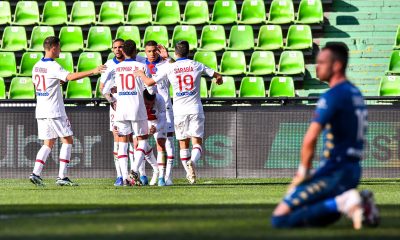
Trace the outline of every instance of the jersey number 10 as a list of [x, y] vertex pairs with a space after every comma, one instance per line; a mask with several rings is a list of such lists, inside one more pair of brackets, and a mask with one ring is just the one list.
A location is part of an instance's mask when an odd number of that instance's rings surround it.
[[135, 88], [135, 78], [133, 74], [129, 74], [125, 75], [124, 74], [120, 74], [121, 79], [121, 83], [122, 91], [125, 91], [125, 89], [130, 90], [136, 89]]

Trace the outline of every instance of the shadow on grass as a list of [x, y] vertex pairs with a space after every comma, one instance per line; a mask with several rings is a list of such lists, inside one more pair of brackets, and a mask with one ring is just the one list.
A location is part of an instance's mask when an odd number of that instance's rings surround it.
[[379, 237], [383, 239], [398, 239], [400, 226], [400, 208], [395, 205], [380, 206], [383, 217], [382, 226], [376, 229], [367, 229], [357, 232], [351, 229], [351, 223], [347, 220], [342, 220], [330, 227], [321, 229], [315, 228], [308, 229], [280, 230], [272, 229], [268, 220], [275, 205], [269, 204], [227, 204], [223, 205], [215, 204], [198, 205], [184, 204], [177, 205], [169, 204], [162, 204], [162, 198], [159, 205], [150, 205], [142, 202], [135, 205], [122, 204], [118, 205], [77, 205], [71, 204], [49, 205], [6, 205], [0, 206], [0, 239], [130, 239], [239, 239], [373, 239]]

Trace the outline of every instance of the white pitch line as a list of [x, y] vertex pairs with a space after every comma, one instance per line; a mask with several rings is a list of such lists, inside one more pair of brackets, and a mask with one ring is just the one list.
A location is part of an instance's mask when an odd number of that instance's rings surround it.
[[4, 220], [17, 219], [23, 217], [29, 217], [44, 218], [58, 216], [73, 215], [82, 214], [86, 215], [87, 214], [94, 214], [100, 212], [100, 210], [82, 210], [78, 211], [74, 211], [54, 212], [43, 213], [23, 214], [0, 214], [0, 220]]

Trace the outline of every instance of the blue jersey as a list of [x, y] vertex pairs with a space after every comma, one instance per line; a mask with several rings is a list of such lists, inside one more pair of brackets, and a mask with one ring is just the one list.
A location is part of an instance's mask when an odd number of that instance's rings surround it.
[[324, 128], [323, 137], [323, 151], [321, 161], [320, 170], [324, 170], [334, 169], [342, 163], [349, 162], [357, 162], [362, 159], [364, 141], [367, 125], [367, 111], [362, 94], [355, 86], [348, 81], [346, 81], [335, 86], [321, 96], [318, 102], [313, 121], [319, 123]]

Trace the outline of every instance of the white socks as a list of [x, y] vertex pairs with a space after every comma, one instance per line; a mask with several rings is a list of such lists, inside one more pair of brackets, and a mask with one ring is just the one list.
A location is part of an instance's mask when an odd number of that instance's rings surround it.
[[337, 206], [338, 211], [349, 216], [350, 214], [351, 216], [351, 211], [354, 206], [361, 204], [361, 197], [359, 193], [356, 189], [351, 189], [347, 191], [338, 196], [335, 197], [335, 199]]
[[197, 162], [201, 157], [202, 152], [202, 148], [201, 145], [197, 144], [194, 144], [191, 153], [191, 160], [195, 165]]
[[114, 142], [113, 152], [115, 167], [117, 175], [117, 177], [122, 177], [121, 169], [119, 165], [118, 158], [118, 144], [119, 144], [118, 142]]
[[165, 148], [166, 146], [167, 161], [166, 165], [165, 178], [166, 180], [171, 178], [172, 168], [173, 168], [174, 156], [174, 141], [173, 143], [174, 137], [168, 137], [166, 141]]
[[47, 145], [43, 145], [37, 154], [35, 163], [34, 167], [33, 172], [35, 175], [40, 176], [44, 165], [46, 162], [47, 158], [51, 151], [51, 147], [50, 149]]
[[149, 144], [147, 139], [145, 140], [138, 140], [138, 145], [134, 155], [135, 155], [135, 160], [133, 166], [133, 171], [137, 173], [138, 173], [139, 167], [140, 167], [142, 163], [146, 153], [150, 148]]
[[189, 173], [189, 170], [187, 165], [187, 161], [191, 159], [190, 156], [190, 154], [189, 149], [181, 149], [180, 152], [180, 158], [183, 166], [187, 174]]
[[63, 143], [60, 150], [59, 161], [60, 159], [59, 176], [62, 179], [66, 177], [67, 171], [67, 167], [70, 161], [71, 156], [72, 144], [67, 144]]
[[165, 169], [166, 163], [166, 152], [158, 152], [157, 157], [157, 161], [159, 173], [159, 178], [163, 178], [164, 176]]
[[128, 143], [124, 142], [119, 142], [118, 155], [118, 160], [122, 175], [123, 179], [124, 180], [128, 179], [128, 157], [127, 153], [128, 147]]

